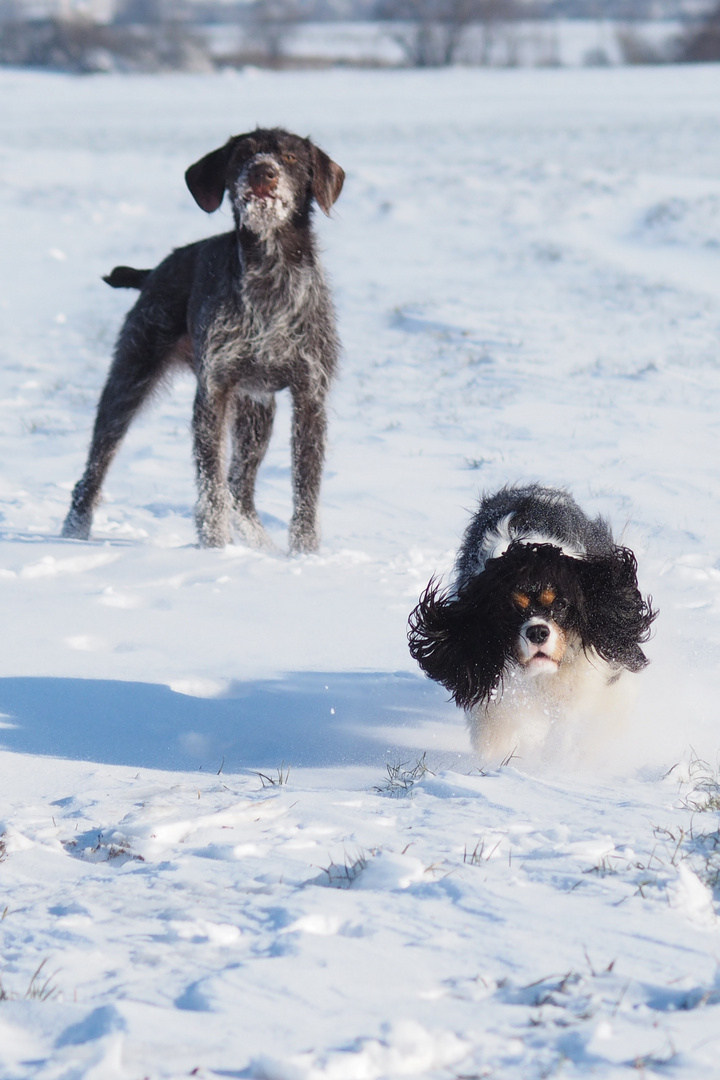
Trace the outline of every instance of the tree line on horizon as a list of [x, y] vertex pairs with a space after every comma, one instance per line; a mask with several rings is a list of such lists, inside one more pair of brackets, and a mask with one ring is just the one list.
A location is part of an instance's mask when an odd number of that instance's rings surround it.
[[[109, 19], [92, 15], [93, 6], [70, 7], [74, 0], [0, 0], [0, 65], [46, 68], [70, 72], [202, 70], [251, 64], [273, 67], [301, 66], [301, 61], [288, 55], [287, 45], [301, 24], [348, 20], [383, 23], [403, 55], [405, 67], [436, 67], [468, 62], [480, 66], [493, 63], [493, 45], [501, 29], [531, 22], [544, 23], [559, 19], [588, 19], [616, 24], [619, 50], [625, 63], [698, 62], [720, 60], [720, 0], [711, 0], [700, 10], [689, 0], [115, 0]], [[234, 24], [243, 31], [243, 47], [219, 56], [212, 54], [202, 28]], [[673, 18], [683, 26], [662, 50], [645, 38], [637, 24]], [[474, 34], [475, 46], [470, 55], [467, 46], [468, 37]], [[607, 58], [600, 55], [587, 62], [608, 63]], [[546, 64], [559, 62], [549, 54]], [[60, 11], [46, 6], [61, 3]], [[508, 50], [506, 65], [514, 63]]]

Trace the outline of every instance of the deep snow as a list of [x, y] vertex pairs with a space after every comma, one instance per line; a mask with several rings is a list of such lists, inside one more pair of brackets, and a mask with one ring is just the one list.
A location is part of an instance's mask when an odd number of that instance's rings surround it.
[[[0, 72], [0, 275], [0, 585], [5, 613], [0, 683], [3, 850], [0, 1075], [15, 1078], [234, 1076], [356, 1079], [388, 1076], [632, 1076], [657, 1070], [688, 1078], [718, 1075], [718, 905], [712, 894], [717, 811], [692, 812], [693, 754], [714, 762], [718, 747], [718, 485], [720, 278], [719, 67], [657, 69], [278, 74], [88, 80]], [[230, 226], [226, 210], [206, 221], [183, 186], [183, 170], [202, 153], [259, 122], [310, 133], [348, 172], [332, 221], [318, 220], [346, 352], [334, 396], [320, 555], [295, 559], [244, 550], [200, 551], [194, 545], [189, 418], [193, 384], [181, 379], [136, 424], [112, 469], [90, 544], [58, 540], [71, 488], [82, 468], [93, 410], [128, 297], [99, 281], [114, 264], [154, 265], [170, 248]], [[407, 614], [431, 573], [447, 569], [479, 489], [526, 479], [567, 484], [588, 512], [603, 512], [639, 556], [641, 582], [661, 610], [633, 726], [595, 761], [563, 762], [539, 775], [522, 762], [484, 776], [470, 753], [461, 715], [415, 669], [404, 646]], [[258, 491], [265, 523], [282, 548], [290, 509], [286, 402]], [[425, 752], [429, 770], [402, 799], [382, 788], [386, 765], [413, 767]]]

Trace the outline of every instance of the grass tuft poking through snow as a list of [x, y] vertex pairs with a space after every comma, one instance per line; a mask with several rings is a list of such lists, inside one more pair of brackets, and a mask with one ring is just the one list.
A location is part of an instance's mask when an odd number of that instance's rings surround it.
[[24, 1000], [45, 1002], [55, 998], [61, 993], [54, 981], [60, 971], [47, 975], [44, 969], [47, 963], [46, 957], [40, 963], [32, 975], [25, 992], [21, 994], [7, 990], [1, 978], [0, 981], [0, 1001], [11, 1001]]
[[434, 775], [426, 763], [426, 754], [425, 753], [410, 767], [408, 762], [394, 764], [387, 764], [386, 769], [387, 775], [380, 783], [374, 786], [373, 790], [379, 794], [395, 798], [399, 798], [413, 795], [415, 787], [421, 782], [426, 775]]
[[499, 839], [486, 853], [485, 849], [486, 845], [484, 839], [479, 841], [474, 847], [472, 851], [469, 851], [466, 845], [463, 855], [463, 863], [471, 865], [478, 866], [490, 859], [497, 851], [503, 839]]
[[687, 766], [687, 778], [685, 782], [691, 789], [683, 798], [683, 804], [692, 811], [700, 813], [709, 812], [720, 812], [720, 760], [714, 766], [694, 755]]
[[[319, 883], [333, 888], [346, 889], [351, 887], [358, 877], [367, 866], [367, 858], [363, 852], [352, 858], [346, 856], [342, 863], [331, 863], [327, 868], [323, 868], [323, 874], [326, 875], [326, 880], [319, 879]], [[377, 855], [377, 850], [372, 850], [371, 856]]]
[[283, 761], [280, 767], [277, 768], [275, 776], [268, 775], [268, 774], [258, 771], [256, 775], [260, 778], [262, 787], [264, 788], [271, 787], [281, 787], [287, 785], [289, 778], [290, 770], [290, 766], [286, 766]]

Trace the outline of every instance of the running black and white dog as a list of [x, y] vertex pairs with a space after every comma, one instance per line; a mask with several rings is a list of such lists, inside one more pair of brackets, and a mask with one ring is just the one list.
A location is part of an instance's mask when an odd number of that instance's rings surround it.
[[489, 761], [545, 744], [561, 719], [581, 717], [595, 724], [625, 708], [625, 672], [639, 672], [648, 662], [640, 645], [648, 639], [656, 613], [638, 589], [634, 552], [616, 544], [605, 519], [589, 519], [566, 491], [538, 486], [508, 487], [484, 497], [464, 536], [450, 589], [443, 592], [433, 578], [409, 619], [409, 649], [427, 675], [447, 688], [458, 706], [466, 709], [473, 745]]
[[[318, 258], [311, 221], [315, 203], [328, 215], [343, 186], [344, 171], [311, 141], [279, 129], [260, 129], [233, 138], [192, 165], [185, 174], [189, 191], [208, 214], [218, 209], [228, 191], [236, 227], [229, 232], [176, 250], [152, 271], [117, 266], [105, 280], [114, 287], [138, 288], [142, 294], [126, 318], [99, 403], [85, 471], [74, 489], [62, 536], [87, 540], [106, 471], [135, 414], [176, 367], [189, 367], [198, 379], [192, 424], [198, 488], [196, 523], [201, 546], [223, 546], [231, 541], [233, 527], [250, 545], [270, 545], [254, 504], [255, 480], [272, 434], [276, 392], [288, 388], [293, 402], [292, 443], [293, 516], [290, 525], [290, 549], [295, 552], [314, 552], [320, 543], [317, 515], [326, 437], [326, 398], [337, 364], [339, 348], [332, 302]], [[231, 460], [225, 463], [228, 431], [233, 445]]]

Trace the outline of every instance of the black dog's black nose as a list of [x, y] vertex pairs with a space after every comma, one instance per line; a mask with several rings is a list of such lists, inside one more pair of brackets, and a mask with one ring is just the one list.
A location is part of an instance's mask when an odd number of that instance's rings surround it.
[[541, 645], [547, 640], [550, 635], [550, 630], [548, 626], [544, 624], [534, 624], [526, 629], [525, 636], [532, 644]]

